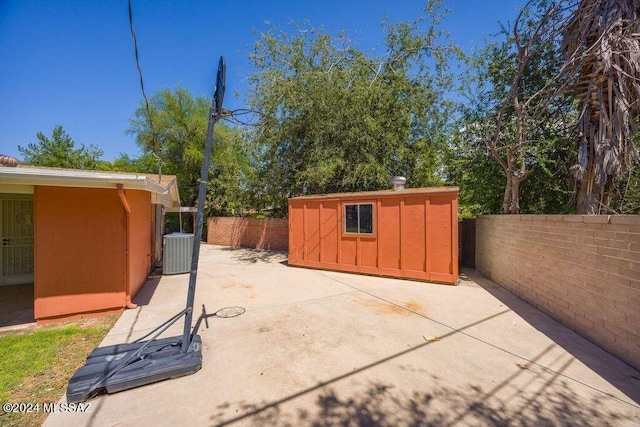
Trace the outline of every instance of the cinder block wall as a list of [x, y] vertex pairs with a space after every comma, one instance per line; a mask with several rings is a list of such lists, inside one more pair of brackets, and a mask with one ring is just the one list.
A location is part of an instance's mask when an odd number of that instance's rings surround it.
[[523, 215], [479, 216], [476, 225], [476, 268], [480, 272], [559, 321], [636, 368], [640, 369], [640, 239], [640, 216]]
[[274, 218], [261, 219], [249, 218], [227, 217], [213, 217], [208, 219], [208, 230], [207, 241], [208, 243], [234, 247], [240, 247], [277, 250], [284, 251], [288, 250], [288, 219]]

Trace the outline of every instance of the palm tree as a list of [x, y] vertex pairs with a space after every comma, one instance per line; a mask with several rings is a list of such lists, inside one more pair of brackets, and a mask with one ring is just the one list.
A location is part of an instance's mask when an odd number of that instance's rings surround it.
[[582, 0], [571, 16], [564, 34], [563, 44], [566, 68], [574, 77], [573, 90], [580, 112], [577, 162], [572, 168], [577, 185], [577, 213], [600, 214], [609, 212], [610, 194], [615, 182], [639, 160], [639, 149], [633, 140], [633, 133], [638, 130], [638, 118], [640, 114], [640, 2], [636, 0]]

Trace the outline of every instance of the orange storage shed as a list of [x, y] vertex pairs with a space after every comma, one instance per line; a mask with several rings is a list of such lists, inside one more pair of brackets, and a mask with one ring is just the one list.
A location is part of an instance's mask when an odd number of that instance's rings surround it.
[[333, 194], [289, 198], [289, 257], [289, 265], [440, 282], [454, 284], [458, 281], [458, 254], [457, 187], [436, 187]]

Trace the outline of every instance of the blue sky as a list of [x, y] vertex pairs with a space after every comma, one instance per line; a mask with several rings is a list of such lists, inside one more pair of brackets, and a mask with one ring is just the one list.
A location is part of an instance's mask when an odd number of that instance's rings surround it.
[[[126, 0], [0, 0], [0, 153], [20, 158], [17, 146], [37, 141], [36, 132], [50, 136], [55, 125], [60, 124], [76, 143], [95, 144], [105, 151], [103, 159], [112, 160], [123, 152], [135, 157], [140, 153], [132, 137], [126, 134], [130, 119], [142, 98], [134, 57]], [[412, 20], [420, 14], [425, 2], [416, 0], [312, 0], [282, 1], [216, 0], [190, 1], [132, 0], [134, 23], [147, 96], [151, 96], [156, 91], [181, 85], [195, 95], [211, 97], [219, 55], [224, 55], [227, 61], [227, 93], [224, 107], [231, 109], [243, 107], [247, 88], [246, 79], [253, 71], [246, 56], [259, 35], [253, 32], [267, 30], [266, 22], [286, 28], [290, 23], [308, 20], [313, 27], [323, 26], [330, 32], [345, 30], [358, 48], [382, 53], [382, 18], [387, 16], [391, 22]], [[485, 37], [498, 31], [498, 22], [513, 21], [523, 1], [509, 0], [444, 0], [444, 5], [451, 10], [442, 27], [451, 33], [454, 40], [465, 49], [482, 44]]]

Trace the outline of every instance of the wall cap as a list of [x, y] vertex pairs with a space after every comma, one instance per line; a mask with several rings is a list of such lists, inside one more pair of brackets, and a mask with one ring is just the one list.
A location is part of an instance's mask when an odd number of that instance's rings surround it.
[[475, 218], [480, 220], [487, 219], [494, 219], [504, 221], [537, 221], [560, 222], [582, 223], [591, 224], [608, 224], [631, 225], [640, 225], [640, 215], [543, 215], [545, 214], [537, 215], [522, 214], [520, 215], [482, 215]]

